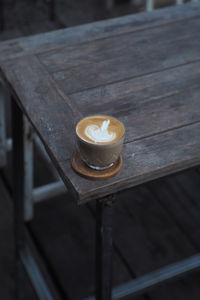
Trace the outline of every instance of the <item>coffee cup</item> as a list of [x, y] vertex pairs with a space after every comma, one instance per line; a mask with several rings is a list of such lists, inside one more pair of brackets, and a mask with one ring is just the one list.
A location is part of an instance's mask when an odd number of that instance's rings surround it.
[[122, 149], [124, 138], [125, 128], [122, 122], [113, 117], [105, 115], [92, 115], [80, 120], [76, 126], [76, 133], [77, 147], [81, 158], [90, 168], [98, 170], [104, 170], [109, 168], [115, 164], [118, 160]]

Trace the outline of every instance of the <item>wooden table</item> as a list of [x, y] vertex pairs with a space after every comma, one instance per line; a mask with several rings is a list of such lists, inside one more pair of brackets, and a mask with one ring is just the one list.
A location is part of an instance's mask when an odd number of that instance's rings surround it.
[[[146, 182], [199, 165], [200, 161], [200, 25], [200, 3], [194, 3], [141, 14], [128, 16], [11, 41], [0, 45], [0, 54], [5, 60], [0, 63], [1, 74], [13, 98], [13, 117], [15, 188], [17, 257], [26, 265], [23, 258], [25, 251], [23, 232], [23, 124], [22, 112], [26, 115], [42, 140], [51, 159], [69, 190], [79, 205], [97, 199], [97, 299], [111, 299], [111, 279], [112, 227], [111, 220], [113, 197], [116, 193]], [[116, 177], [103, 181], [93, 181], [80, 177], [71, 169], [70, 158], [75, 146], [75, 123], [83, 117], [95, 113], [110, 114], [123, 121], [127, 130], [123, 152], [124, 165], [121, 172]], [[157, 271], [113, 290], [113, 299], [117, 299], [132, 292], [137, 293], [155, 284], [200, 266], [200, 257], [197, 255], [184, 261]]]

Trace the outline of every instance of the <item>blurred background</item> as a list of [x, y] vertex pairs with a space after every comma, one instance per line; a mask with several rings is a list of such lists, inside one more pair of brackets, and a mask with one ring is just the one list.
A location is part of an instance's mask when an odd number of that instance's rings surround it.
[[188, 0], [111, 0], [74, 0], [76, 1], [68, 0], [5, 0], [1, 2], [1, 12], [0, 16], [1, 22], [4, 15], [4, 28], [3, 32], [0, 32], [0, 40], [3, 40], [16, 37], [44, 32], [56, 29], [92, 22], [98, 20], [124, 15], [132, 13], [136, 13], [144, 11], [180, 3], [188, 2]]
[[[178, 175], [129, 190], [117, 196], [122, 200], [116, 202], [114, 220], [114, 286], [173, 262], [180, 260], [200, 251], [200, 204], [199, 200], [200, 190], [200, 169], [195, 169]], [[33, 217], [28, 220], [26, 233], [30, 246], [46, 280], [56, 299], [79, 300], [94, 293], [95, 233], [95, 209], [94, 204], [78, 207], [61, 184], [57, 190], [59, 195], [53, 197], [53, 192], [45, 196], [46, 201], [38, 202], [34, 207]], [[117, 0], [113, 1], [91, 0], [57, 0], [51, 1], [37, 0], [4, 0], [0, 5], [0, 23], [2, 28], [0, 32], [0, 41], [49, 31], [139, 12], [149, 11], [171, 5], [176, 5], [189, 1], [159, 0], [154, 1], [136, 0]], [[0, 169], [0, 300], [14, 300], [14, 264], [12, 186], [11, 181], [11, 155], [8, 150], [7, 157], [7, 164]], [[181, 279], [164, 284], [141, 296], [133, 298], [139, 300], [200, 300], [200, 274], [196, 272]], [[34, 159], [33, 163], [34, 175], [33, 181], [36, 188], [59, 180], [59, 177], [46, 156], [39, 140], [34, 136]], [[24, 300], [36, 300], [37, 297], [24, 272]], [[10, 138], [10, 109], [9, 102], [6, 102], [6, 115], [7, 137]], [[11, 150], [11, 139], [7, 147]]]

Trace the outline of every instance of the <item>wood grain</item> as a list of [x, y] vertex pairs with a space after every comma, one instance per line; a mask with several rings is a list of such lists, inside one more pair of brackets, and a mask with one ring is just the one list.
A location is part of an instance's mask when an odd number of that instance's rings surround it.
[[193, 62], [200, 59], [200, 42], [198, 34], [190, 38], [182, 39], [172, 42], [167, 41], [158, 47], [154, 44], [149, 44], [149, 47], [142, 46], [129, 48], [129, 54], [123, 56], [115, 57], [111, 59], [106, 59], [106, 54], [103, 61], [97, 63], [87, 64], [58, 72], [53, 74], [53, 77], [64, 93], [69, 94], [88, 89], [117, 82], [152, 73], [184, 64]]
[[191, 89], [199, 86], [200, 76], [200, 62], [193, 63], [162, 71], [132, 79], [126, 80], [111, 84], [107, 84], [99, 87], [72, 94], [68, 96], [71, 102], [85, 115], [87, 115], [89, 110], [90, 114], [102, 113], [106, 112], [110, 114], [131, 110], [135, 110], [137, 106], [150, 101], [167, 97], [173, 96], [185, 90]]
[[[114, 207], [114, 247], [123, 259], [125, 263], [132, 272], [132, 277], [138, 277], [158, 268], [168, 264], [185, 258], [197, 252], [196, 248], [190, 241], [189, 229], [187, 234], [177, 225], [171, 214], [165, 209], [152, 191], [143, 185], [123, 192], [118, 195], [116, 203]], [[188, 299], [190, 290], [192, 290], [192, 297], [197, 300], [199, 296], [199, 287], [198, 283], [199, 277], [196, 273], [193, 277], [190, 273], [187, 279], [182, 279], [162, 284], [158, 287], [148, 292], [149, 299], [173, 299], [173, 297], [179, 300]], [[181, 201], [181, 193], [177, 194], [175, 199], [174, 195], [169, 193], [168, 198], [165, 199], [166, 206], [170, 198], [172, 203]], [[160, 182], [155, 182], [153, 191], [156, 192]], [[185, 224], [185, 219], [181, 218], [181, 223]], [[185, 177], [191, 177], [186, 172]], [[93, 201], [89, 206], [93, 207]], [[178, 177], [173, 175], [173, 179]], [[176, 210], [175, 215], [178, 215]], [[184, 199], [188, 202], [188, 199]]]
[[39, 54], [38, 56], [41, 61], [49, 72], [58, 72], [62, 70], [69, 70], [74, 67], [83, 67], [83, 65], [96, 63], [111, 59], [128, 55], [132, 53], [137, 55], [137, 51], [147, 48], [146, 52], [152, 45], [157, 48], [163, 45], [176, 42], [183, 39], [194, 38], [199, 34], [200, 26], [200, 17], [196, 17], [191, 19], [159, 27], [137, 32], [131, 32], [120, 35], [112, 36], [88, 42], [83, 42], [78, 45], [67, 46], [57, 49]]
[[115, 178], [106, 180], [103, 182], [96, 182], [82, 178], [73, 171], [70, 166], [70, 162], [64, 161], [59, 164], [60, 171], [64, 180], [64, 174], [68, 174], [68, 175], [75, 190], [78, 191], [79, 198], [78, 203], [81, 204], [90, 200], [108, 195], [112, 192], [116, 192], [168, 175], [200, 164], [199, 150], [200, 144], [199, 136], [200, 124], [198, 121], [198, 123], [171, 131], [158, 135], [146, 138], [130, 143], [124, 145], [123, 154], [123, 158], [124, 164], [122, 170]]
[[[42, 67], [35, 56], [31, 56], [21, 59], [17, 59], [14, 65], [12, 60], [4, 64], [4, 67], [8, 70], [7, 77], [10, 81], [14, 81], [16, 85], [16, 90], [17, 92], [16, 96], [25, 113], [33, 125], [37, 130], [42, 140], [48, 139], [47, 148], [50, 149], [51, 153], [57, 157], [62, 153], [62, 159], [66, 159], [70, 157], [74, 147], [74, 134], [76, 121], [81, 118], [78, 111], [64, 101], [63, 97], [67, 97], [57, 90], [56, 87], [48, 74]], [[64, 138], [63, 142], [60, 140], [61, 134]]]
[[93, 23], [74, 27], [73, 28], [63, 29], [46, 33], [15, 39], [1, 43], [0, 50], [0, 61], [13, 58], [36, 53], [46, 50], [60, 47], [60, 46], [76, 44], [101, 38], [109, 37], [120, 34], [126, 33], [126, 32], [142, 30], [162, 25], [192, 18], [200, 15], [200, 8], [198, 3], [188, 3], [182, 6], [179, 6], [179, 9], [174, 9], [174, 7], [170, 7], [162, 9], [158, 9], [148, 14], [144, 13], [136, 14]]
[[[178, 226], [171, 220], [170, 216], [155, 197], [153, 193], [144, 186], [141, 186], [122, 193], [118, 197], [115, 210], [115, 217], [117, 222], [115, 224], [115, 241], [123, 256], [126, 258], [127, 262], [135, 272], [138, 277], [163, 266], [177, 261], [197, 252], [188, 239]], [[156, 191], [156, 188], [159, 183], [157, 183], [154, 190]], [[132, 242], [135, 239], [137, 243]]]
[[[82, 36], [75, 47], [71, 38], [67, 47], [60, 47], [54, 38], [49, 36], [48, 49], [44, 50], [42, 42], [35, 39], [40, 55], [31, 55], [19, 57], [1, 63], [1, 74], [10, 90], [29, 119], [42, 140], [49, 154], [69, 189], [73, 193], [79, 204], [173, 173], [198, 165], [200, 161], [199, 151], [200, 143], [199, 135], [200, 125], [200, 87], [199, 83], [200, 75], [200, 43], [199, 34], [200, 22], [194, 13], [200, 5], [186, 5], [184, 9], [173, 8], [177, 15], [173, 22], [168, 15], [168, 22], [161, 21], [166, 11], [159, 11], [154, 14], [142, 14], [135, 19], [130, 16], [118, 19], [118, 24], [111, 20], [99, 24], [101, 34], [94, 34], [95, 30], [91, 25], [80, 27], [88, 33]], [[108, 113], [114, 115], [124, 122], [126, 129], [126, 138], [123, 153], [124, 166], [121, 172], [114, 178], [99, 182], [93, 182], [77, 175], [70, 166], [70, 157], [76, 146], [75, 141], [75, 124], [81, 117], [93, 113]], [[37, 52], [31, 38], [26, 38], [27, 48]], [[142, 29], [140, 25], [144, 26], [144, 17], [148, 15], [155, 26], [149, 24]], [[68, 33], [72, 35], [73, 30], [76, 38], [77, 27]], [[13, 41], [14, 51], [18, 51], [17, 45]], [[132, 26], [138, 22], [138, 26], [134, 31]], [[184, 14], [180, 18], [180, 11]], [[51, 50], [57, 48], [56, 52]]]

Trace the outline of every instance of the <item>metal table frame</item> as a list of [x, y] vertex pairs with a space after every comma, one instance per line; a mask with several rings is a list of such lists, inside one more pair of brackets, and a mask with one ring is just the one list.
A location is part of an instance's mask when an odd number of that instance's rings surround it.
[[[33, 176], [34, 178], [34, 149], [33, 144], [35, 143], [42, 156], [47, 162], [50, 167], [52, 167], [51, 162], [41, 141], [34, 131], [31, 125], [26, 116], [23, 116], [24, 129], [23, 133], [24, 147], [24, 153], [23, 157], [24, 163], [24, 182], [25, 180], [24, 189], [24, 220], [27, 222], [32, 220], [34, 216], [34, 204], [45, 200], [50, 198], [67, 192], [66, 186], [64, 185], [54, 168], [52, 169], [56, 181], [38, 187], [34, 187]], [[3, 82], [2, 83], [0, 79], [0, 168], [6, 165], [6, 155], [8, 151], [12, 151], [13, 146], [13, 142], [12, 138], [6, 138], [6, 115], [5, 102], [10, 100], [10, 96]]]
[[[96, 201], [96, 297], [90, 297], [86, 300], [116, 300], [142, 293], [155, 285], [194, 270], [200, 267], [200, 254], [197, 254], [180, 262], [175, 263], [152, 272], [139, 278], [126, 283], [112, 289], [112, 217], [113, 203], [115, 199], [115, 195], [111, 195]], [[24, 176], [25, 172], [24, 163], [24, 118], [22, 112], [14, 98], [12, 98], [13, 142], [13, 175], [14, 215], [15, 237], [16, 265], [16, 300], [20, 300], [23, 286], [22, 276], [23, 266], [28, 274], [31, 281], [40, 300], [52, 300], [54, 299], [33, 257], [25, 239], [24, 206]]]

